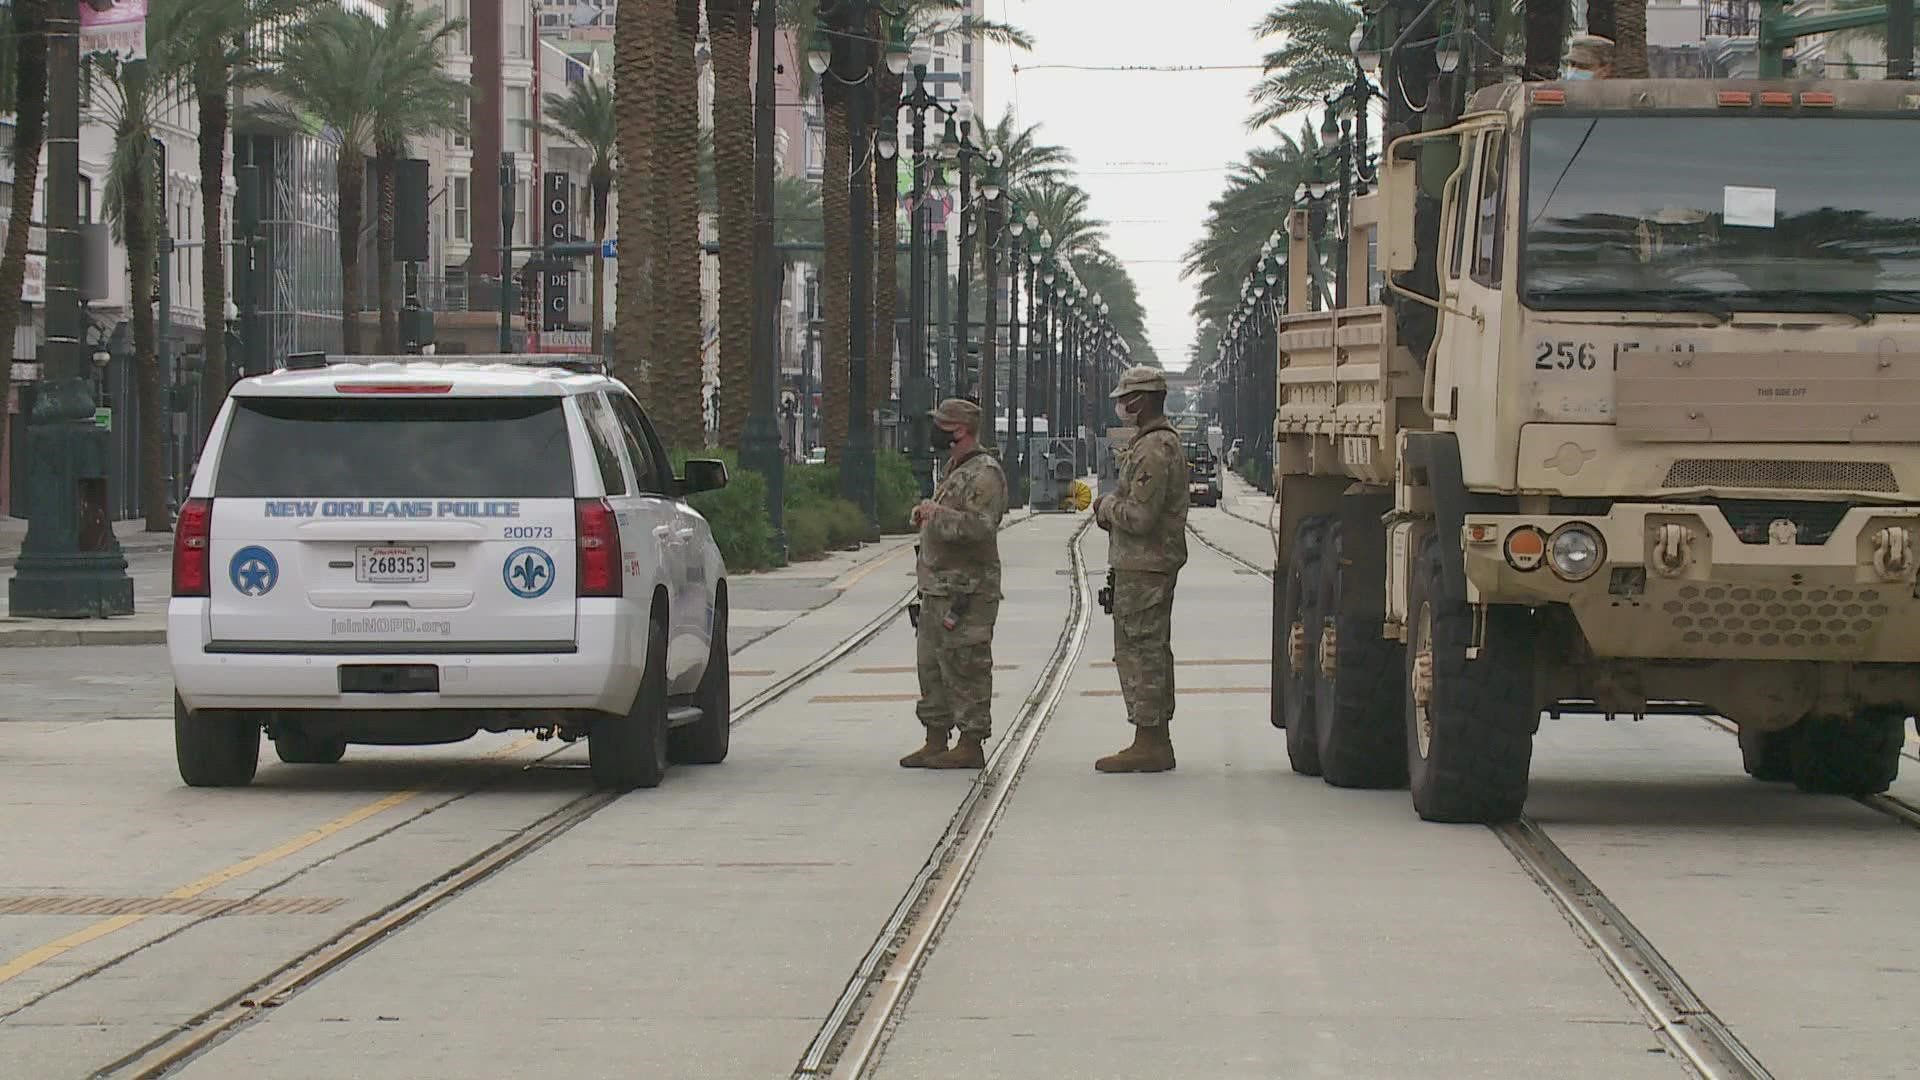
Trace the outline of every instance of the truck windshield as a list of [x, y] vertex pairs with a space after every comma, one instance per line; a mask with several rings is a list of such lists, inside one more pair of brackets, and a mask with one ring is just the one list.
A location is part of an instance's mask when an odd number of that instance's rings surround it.
[[1783, 117], [1535, 116], [1530, 126], [1522, 260], [1524, 302], [1535, 308], [1734, 311], [1747, 310], [1832, 312], [1859, 315], [1920, 310], [1920, 185], [1894, 179], [1920, 172], [1920, 123], [1908, 118]]

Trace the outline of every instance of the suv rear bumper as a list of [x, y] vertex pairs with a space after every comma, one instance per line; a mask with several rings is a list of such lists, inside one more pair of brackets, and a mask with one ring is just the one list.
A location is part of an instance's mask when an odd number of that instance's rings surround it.
[[[399, 652], [406, 644], [385, 642], [358, 652], [353, 642], [215, 642], [209, 632], [208, 600], [176, 597], [168, 606], [167, 645], [176, 688], [188, 709], [331, 710], [590, 710], [623, 713], [630, 707], [642, 679], [647, 646], [643, 629], [635, 635], [631, 618], [620, 617], [618, 600], [581, 600], [577, 614], [573, 643], [529, 643], [523, 648], [495, 643], [476, 644], [471, 652], [455, 652], [437, 644], [433, 651]], [[430, 665], [440, 669], [438, 693], [340, 693], [339, 667], [361, 665]]]

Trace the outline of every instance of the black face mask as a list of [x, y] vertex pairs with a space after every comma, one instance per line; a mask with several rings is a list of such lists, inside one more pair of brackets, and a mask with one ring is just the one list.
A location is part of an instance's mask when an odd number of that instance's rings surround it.
[[951, 432], [934, 425], [930, 432], [930, 442], [932, 449], [938, 452], [948, 452], [955, 441], [955, 435]]

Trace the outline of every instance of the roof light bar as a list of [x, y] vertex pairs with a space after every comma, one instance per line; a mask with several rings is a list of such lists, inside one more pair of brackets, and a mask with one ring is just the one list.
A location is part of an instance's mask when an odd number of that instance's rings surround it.
[[1794, 103], [1794, 96], [1791, 92], [1783, 91], [1763, 91], [1760, 95], [1760, 104], [1764, 107], [1778, 108], [1785, 107], [1791, 107]]
[[358, 383], [336, 382], [335, 389], [341, 394], [386, 395], [437, 394], [451, 393], [452, 383]]
[[1723, 107], [1743, 107], [1752, 105], [1752, 95], [1750, 91], [1727, 90], [1718, 91], [1717, 100], [1719, 105]]
[[1536, 89], [1531, 92], [1530, 102], [1535, 105], [1565, 105], [1566, 98], [1564, 90], [1556, 89]]

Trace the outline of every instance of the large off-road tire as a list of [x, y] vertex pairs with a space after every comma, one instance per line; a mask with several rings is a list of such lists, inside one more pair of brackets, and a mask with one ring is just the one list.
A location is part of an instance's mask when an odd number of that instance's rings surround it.
[[700, 721], [672, 730], [669, 737], [669, 757], [676, 763], [699, 764], [719, 764], [727, 757], [730, 745], [730, 656], [727, 645], [727, 611], [723, 600], [715, 610], [709, 660], [693, 702], [702, 712]]
[[189, 713], [177, 692], [174, 699], [176, 757], [179, 774], [186, 785], [198, 787], [227, 787], [246, 786], [254, 778], [257, 768], [262, 727], [259, 713], [230, 710], [201, 710]]
[[669, 727], [668, 722], [667, 625], [658, 614], [650, 621], [645, 673], [632, 705], [626, 715], [601, 715], [594, 720], [588, 735], [590, 772], [596, 786], [617, 791], [657, 787], [661, 782], [668, 766]]
[[1486, 636], [1478, 658], [1469, 662], [1465, 654], [1473, 636], [1473, 613], [1463, 598], [1446, 595], [1439, 545], [1429, 538], [1422, 549], [1412, 582], [1408, 644], [1405, 654], [1406, 753], [1413, 805], [1420, 817], [1428, 821], [1491, 824], [1518, 819], [1526, 800], [1532, 739], [1540, 721], [1533, 694], [1532, 625], [1527, 610], [1493, 604], [1486, 612]]
[[1317, 648], [1313, 692], [1318, 760], [1324, 780], [1333, 786], [1355, 788], [1398, 788], [1408, 783], [1403, 706], [1404, 661], [1400, 644], [1382, 637], [1382, 613], [1343, 614], [1340, 607], [1347, 586], [1355, 575], [1370, 572], [1345, 557], [1343, 530], [1337, 521], [1327, 529], [1321, 550], [1321, 575], [1317, 595], [1322, 617], [1309, 633], [1333, 629], [1332, 650], [1323, 637]]
[[[1275, 622], [1276, 645], [1275, 694], [1280, 694], [1289, 760], [1294, 772], [1309, 776], [1320, 776], [1317, 725], [1313, 697], [1318, 656], [1318, 634], [1314, 631], [1320, 624], [1320, 607], [1317, 596], [1320, 577], [1320, 558], [1327, 519], [1312, 516], [1300, 523], [1289, 551], [1282, 600]], [[1305, 658], [1296, 672], [1290, 654], [1289, 637], [1297, 624], [1304, 632]]]
[[1897, 775], [1904, 737], [1904, 717], [1891, 710], [1868, 710], [1852, 716], [1809, 716], [1796, 725], [1791, 750], [1792, 780], [1800, 790], [1812, 793], [1854, 795], [1877, 794], [1888, 790]]
[[296, 726], [282, 725], [277, 726], [272, 738], [277, 756], [285, 764], [336, 764], [343, 758], [347, 742], [341, 738], [313, 738]]
[[1764, 731], [1743, 726], [1738, 729], [1738, 739], [1744, 771], [1756, 780], [1771, 782], [1785, 782], [1793, 779], [1792, 748], [1798, 734], [1798, 727], [1774, 731]]

